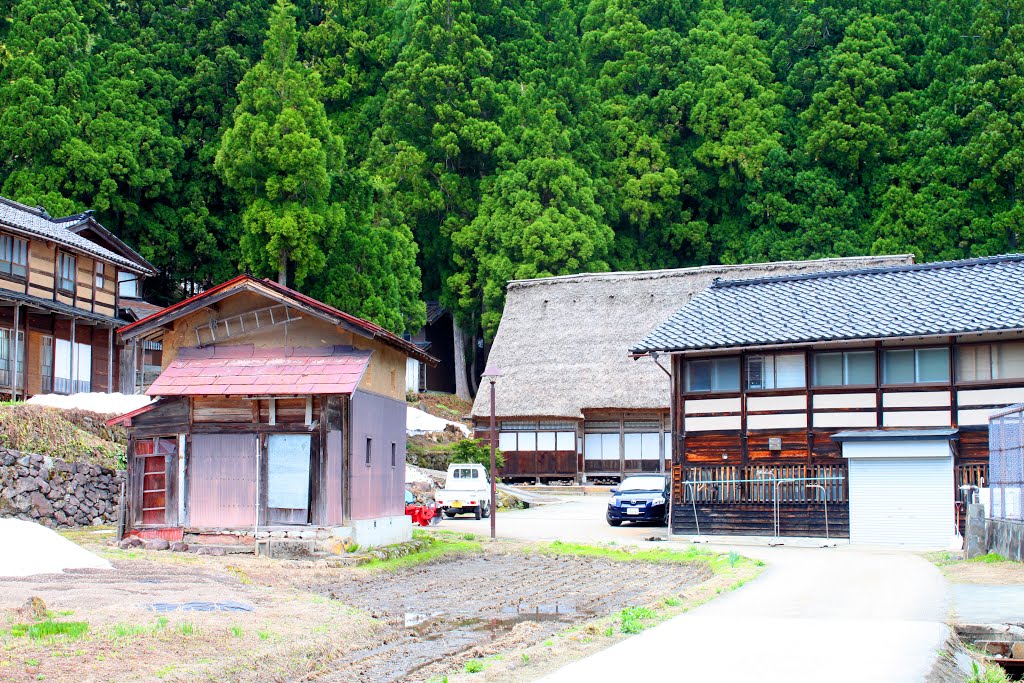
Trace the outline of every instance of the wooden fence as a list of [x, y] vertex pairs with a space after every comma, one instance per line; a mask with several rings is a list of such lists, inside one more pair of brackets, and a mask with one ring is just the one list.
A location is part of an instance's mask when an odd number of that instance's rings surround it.
[[777, 492], [779, 503], [819, 503], [826, 499], [829, 503], [844, 503], [848, 502], [847, 469], [845, 465], [799, 465], [688, 467], [673, 465], [673, 495], [676, 503], [717, 503], [728, 504], [773, 503]]

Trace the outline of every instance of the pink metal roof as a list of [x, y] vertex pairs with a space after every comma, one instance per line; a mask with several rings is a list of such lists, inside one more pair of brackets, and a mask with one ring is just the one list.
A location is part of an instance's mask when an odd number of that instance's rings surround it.
[[259, 396], [325, 394], [350, 394], [355, 390], [368, 364], [371, 352], [344, 346], [313, 348], [288, 347], [259, 349], [248, 344], [200, 348], [183, 348], [145, 393], [151, 396], [216, 395], [231, 396]]

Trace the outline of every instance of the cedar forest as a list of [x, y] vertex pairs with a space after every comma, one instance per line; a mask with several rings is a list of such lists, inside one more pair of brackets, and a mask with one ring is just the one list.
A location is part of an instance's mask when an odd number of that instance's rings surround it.
[[0, 194], [63, 215], [88, 208], [163, 271], [148, 287], [149, 298], [165, 304], [243, 271], [281, 279], [306, 293], [399, 332], [418, 329], [425, 321], [424, 299], [439, 299], [471, 339], [494, 336], [508, 280], [558, 274], [909, 251], [926, 261], [1015, 251], [1022, 214], [1016, 175], [1024, 166], [1024, 0], [295, 0], [126, 0], [0, 0]]

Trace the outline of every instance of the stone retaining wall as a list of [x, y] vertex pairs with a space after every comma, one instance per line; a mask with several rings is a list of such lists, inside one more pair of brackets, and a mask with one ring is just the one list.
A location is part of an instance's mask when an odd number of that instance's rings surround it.
[[103, 524], [116, 524], [118, 504], [123, 473], [107, 468], [81, 462], [70, 462], [50, 457], [0, 448], [0, 517], [12, 517], [34, 521], [49, 527], [80, 526]]
[[985, 506], [981, 504], [970, 504], [967, 510], [967, 530], [965, 547], [967, 559], [990, 553], [996, 553], [1010, 560], [1024, 561], [1024, 523], [987, 518], [985, 514]]

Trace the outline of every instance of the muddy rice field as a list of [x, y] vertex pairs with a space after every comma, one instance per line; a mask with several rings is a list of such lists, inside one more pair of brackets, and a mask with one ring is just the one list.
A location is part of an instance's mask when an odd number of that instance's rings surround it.
[[418, 567], [385, 575], [360, 576], [347, 581], [321, 584], [314, 589], [334, 599], [360, 608], [386, 624], [380, 645], [344, 655], [318, 681], [372, 681], [389, 682], [422, 680], [444, 673], [468, 654], [475, 656], [497, 653], [547, 637], [573, 623], [586, 621], [635, 605], [643, 605], [663, 597], [677, 595], [712, 574], [706, 565], [667, 565], [647, 563], [625, 563], [586, 557], [531, 555], [513, 551], [485, 554]]
[[[467, 659], [507, 656], [502, 665], [512, 680], [530, 680], [541, 671], [514, 671], [523, 650], [575, 627], [582, 628], [626, 608], [704, 590], [715, 580], [707, 562], [669, 564], [614, 561], [600, 557], [530, 552], [533, 547], [514, 543], [482, 544], [477, 551], [399, 569], [338, 568], [244, 556], [212, 557], [94, 547], [113, 562], [113, 570], [84, 570], [65, 574], [0, 580], [0, 682], [65, 681], [77, 683], [139, 681], [435, 681], [461, 672]], [[71, 622], [82, 625], [76, 638], [26, 636], [32, 623]], [[24, 606], [32, 597], [42, 599], [46, 615], [32, 613]]]

